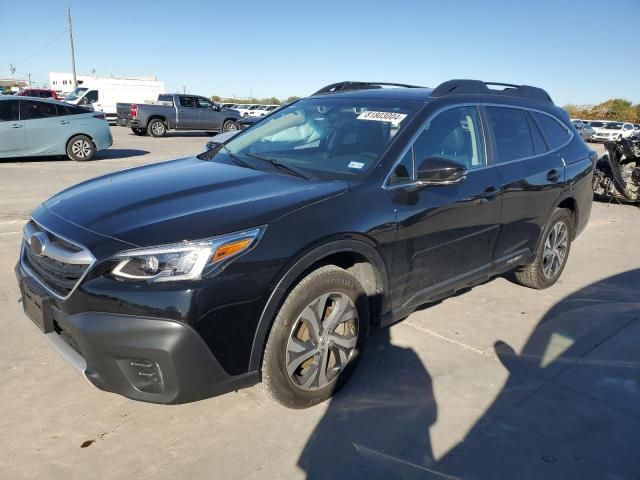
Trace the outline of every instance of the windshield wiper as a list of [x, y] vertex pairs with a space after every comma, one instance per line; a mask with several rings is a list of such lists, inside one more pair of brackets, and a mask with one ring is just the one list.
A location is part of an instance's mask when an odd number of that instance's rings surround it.
[[268, 158], [260, 156], [255, 154], [249, 153], [245, 153], [245, 155], [268, 163], [276, 167], [293, 175], [310, 181], [313, 177], [297, 168], [284, 163], [276, 159]]
[[226, 145], [222, 144], [221, 143], [221, 148], [229, 157], [233, 162], [241, 166], [252, 169], [256, 170], [256, 167], [253, 166], [247, 162], [241, 159], [231, 152]]

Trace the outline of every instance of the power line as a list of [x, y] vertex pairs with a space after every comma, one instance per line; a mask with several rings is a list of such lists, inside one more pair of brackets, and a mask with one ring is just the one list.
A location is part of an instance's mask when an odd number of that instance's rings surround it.
[[28, 56], [17, 62], [13, 62], [13, 65], [19, 65], [29, 60], [44, 51], [63, 36], [67, 34], [67, 30], [65, 30], [59, 34], [52, 40], [46, 44], [38, 50], [32, 54]]

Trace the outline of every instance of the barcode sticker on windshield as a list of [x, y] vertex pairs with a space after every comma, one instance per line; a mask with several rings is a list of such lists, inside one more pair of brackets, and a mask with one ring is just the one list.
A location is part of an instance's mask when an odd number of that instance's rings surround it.
[[348, 165], [348, 168], [355, 169], [361, 169], [363, 168], [365, 164], [362, 162], [351, 161]]
[[396, 126], [400, 124], [404, 119], [407, 115], [406, 114], [391, 112], [369, 111], [365, 111], [358, 116], [357, 119], [364, 120], [371, 120], [375, 121], [388, 122]]

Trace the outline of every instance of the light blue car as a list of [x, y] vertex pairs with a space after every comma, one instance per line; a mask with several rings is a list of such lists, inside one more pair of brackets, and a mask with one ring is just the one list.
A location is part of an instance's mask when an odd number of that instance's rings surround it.
[[56, 101], [38, 98], [10, 96], [12, 97], [0, 97], [0, 158], [65, 155], [74, 161], [89, 161], [98, 150], [109, 148], [114, 143], [109, 126], [103, 113], [91, 111], [85, 108]]

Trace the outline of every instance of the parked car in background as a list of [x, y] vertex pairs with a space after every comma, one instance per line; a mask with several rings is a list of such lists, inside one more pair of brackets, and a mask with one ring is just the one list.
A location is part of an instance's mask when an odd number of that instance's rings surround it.
[[640, 131], [640, 124], [634, 124], [634, 129], [636, 132]]
[[55, 100], [60, 100], [57, 94], [54, 90], [44, 89], [29, 88], [21, 91], [16, 95], [21, 96], [25, 96], [37, 98], [49, 98]]
[[576, 128], [582, 138], [587, 142], [591, 141], [592, 138], [595, 134], [595, 130], [588, 123], [584, 123], [578, 128], [577, 126]]
[[633, 124], [626, 122], [608, 122], [593, 135], [592, 140], [604, 142], [607, 141], [614, 141], [631, 136], [635, 130]]
[[231, 108], [236, 104], [232, 103], [220, 103], [219, 105], [223, 108]]
[[604, 120], [591, 120], [590, 122], [589, 120], [589, 125], [593, 128], [596, 133], [597, 133], [610, 121]]
[[268, 116], [215, 149], [190, 158], [152, 164], [113, 173], [71, 187], [41, 203], [27, 222], [16, 272], [25, 313], [49, 341], [98, 388], [138, 400], [165, 404], [191, 402], [262, 382], [266, 395], [288, 407], [306, 408], [328, 399], [347, 381], [365, 347], [370, 328], [392, 325], [423, 306], [511, 270], [523, 286], [541, 290], [555, 285], [564, 270], [573, 242], [588, 223], [593, 197], [592, 182], [595, 154], [578, 138], [565, 112], [540, 88], [512, 85], [498, 91], [477, 80], [452, 80], [432, 89], [402, 85], [387, 89], [376, 83], [352, 82], [331, 85]]
[[280, 105], [263, 105], [258, 108], [253, 110], [249, 110], [249, 116], [254, 117], [259, 117], [268, 115], [270, 113], [280, 107]]
[[233, 108], [238, 111], [242, 117], [246, 117], [250, 116], [251, 112], [262, 106], [258, 104], [250, 104], [248, 105], [237, 106]]
[[572, 124], [578, 129], [582, 127], [584, 124], [588, 123], [588, 121], [579, 119], [571, 119]]
[[116, 123], [117, 109], [116, 104], [120, 102], [135, 103], [143, 103], [154, 99], [165, 92], [165, 85], [162, 81], [152, 80], [117, 78], [105, 78], [99, 77], [87, 82], [74, 90], [65, 97], [64, 101], [72, 104], [91, 107], [96, 111], [104, 112], [108, 121]]
[[163, 137], [169, 129], [179, 130], [203, 130], [209, 132], [221, 132], [234, 131], [240, 128], [237, 122], [241, 117], [238, 111], [221, 107], [205, 97], [201, 96], [181, 94], [162, 94], [158, 96], [158, 102], [137, 104], [117, 103], [117, 125], [128, 127], [137, 135], [144, 135], [148, 134], [154, 137]]
[[90, 160], [98, 150], [109, 148], [113, 142], [109, 126], [103, 113], [93, 111], [80, 107], [57, 101], [27, 97], [10, 97], [2, 96], [0, 100], [0, 157], [23, 157], [65, 155], [72, 160], [81, 161]]

